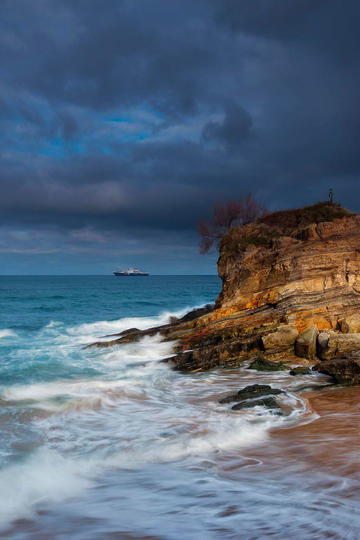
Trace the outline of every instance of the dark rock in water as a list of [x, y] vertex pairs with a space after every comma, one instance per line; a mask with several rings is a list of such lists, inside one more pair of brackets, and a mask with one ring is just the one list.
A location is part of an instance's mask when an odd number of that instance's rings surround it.
[[311, 370], [307, 367], [301, 366], [297, 367], [296, 367], [290, 370], [289, 374], [293, 376], [302, 375], [306, 375], [311, 374]]
[[183, 316], [179, 318], [175, 316], [170, 316], [169, 323], [172, 325], [174, 325], [182, 323], [189, 322], [199, 318], [211, 312], [215, 309], [215, 304], [206, 304], [206, 305], [200, 308], [193, 309], [193, 310], [187, 313]]
[[270, 397], [266, 398], [262, 398], [254, 400], [249, 400], [243, 401], [234, 405], [231, 410], [241, 410], [243, 409], [252, 408], [256, 406], [264, 406], [268, 408], [275, 409], [281, 409], [281, 408], [277, 402], [273, 397]]
[[211, 312], [215, 309], [215, 304], [208, 304], [200, 308], [197, 308], [189, 312], [179, 319], [177, 320], [180, 322], [188, 322], [198, 318]]
[[187, 373], [192, 373], [209, 370], [218, 367], [237, 368], [248, 358], [250, 352], [257, 348], [258, 344], [258, 340], [249, 339], [239, 340], [241, 339], [227, 340], [223, 341], [224, 334], [219, 335], [212, 335], [210, 340], [203, 336], [203, 345], [201, 349], [197, 349], [180, 352], [171, 358], [175, 370]]
[[121, 334], [118, 335], [122, 336], [125, 336], [131, 334], [136, 333], [140, 331], [138, 328], [131, 328], [126, 330], [125, 330], [119, 333]]
[[[214, 304], [207, 304], [206, 306], [193, 310], [186, 314], [181, 318], [171, 317], [169, 323], [155, 327], [149, 328], [144, 330], [140, 330], [136, 328], [131, 328], [115, 334], [108, 335], [102, 337], [114, 337], [118, 338], [110, 341], [100, 341], [87, 345], [85, 349], [96, 347], [97, 348], [103, 348], [135, 342], [146, 336], [154, 336], [159, 333], [163, 339], [174, 340], [183, 339], [190, 332], [190, 328], [195, 324], [192, 322], [198, 319], [214, 310]], [[205, 369], [209, 369], [213, 367], [210, 361], [210, 366]]]
[[127, 329], [119, 333], [105, 335], [104, 337], [124, 336], [126, 336], [141, 332], [138, 328], [129, 328], [131, 329]]
[[337, 384], [354, 385], [360, 385], [360, 356], [352, 356], [354, 357], [336, 359], [323, 361], [312, 368], [314, 370], [332, 377]]
[[281, 371], [286, 370], [289, 368], [282, 362], [273, 362], [266, 359], [265, 357], [261, 356], [257, 356], [250, 364], [247, 368], [252, 369], [259, 371]]
[[104, 348], [119, 345], [137, 342], [142, 338], [146, 336], [154, 336], [159, 333], [167, 329], [172, 326], [169, 324], [150, 328], [149, 329], [141, 330], [134, 328], [120, 332], [122, 333], [114, 334], [107, 336], [102, 337], [120, 336], [116, 339], [109, 341], [101, 341], [89, 344], [90, 345], [85, 346], [85, 349], [92, 348]]
[[219, 399], [219, 403], [230, 403], [236, 401], [258, 398], [268, 395], [276, 395], [284, 393], [281, 389], [273, 388], [269, 385], [253, 384], [255, 385], [250, 385], [239, 391], [236, 394], [228, 396], [220, 400]]

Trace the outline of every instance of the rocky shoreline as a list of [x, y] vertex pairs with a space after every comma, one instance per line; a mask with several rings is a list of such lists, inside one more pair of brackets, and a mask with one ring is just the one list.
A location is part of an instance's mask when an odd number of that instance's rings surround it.
[[221, 245], [218, 269], [223, 284], [221, 292], [215, 303], [193, 311], [179, 319], [172, 318], [168, 324], [144, 330], [133, 328], [113, 336], [114, 339], [93, 343], [88, 347], [111, 347], [133, 342], [147, 336], [160, 335], [164, 341], [175, 341], [174, 355], [164, 360], [172, 365], [174, 369], [184, 373], [191, 373], [218, 368], [235, 368], [247, 364], [251, 367], [257, 360], [258, 369], [275, 370], [291, 369], [291, 374], [318, 372], [328, 375], [338, 384], [360, 384], [360, 300], [360, 216], [352, 214], [339, 206], [321, 203], [310, 207], [271, 214], [253, 224], [231, 228], [224, 237]]

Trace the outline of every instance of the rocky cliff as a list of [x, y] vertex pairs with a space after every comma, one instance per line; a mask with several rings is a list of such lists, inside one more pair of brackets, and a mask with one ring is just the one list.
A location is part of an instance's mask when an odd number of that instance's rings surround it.
[[[288, 324], [292, 325], [300, 332], [315, 323], [319, 329], [340, 329], [346, 327], [349, 332], [360, 332], [360, 216], [348, 214], [338, 207], [333, 207], [333, 215], [330, 208], [327, 219], [334, 217], [331, 221], [313, 222], [304, 226], [281, 226], [282, 220], [286, 221], [287, 214], [292, 215], [292, 211], [275, 213], [267, 218], [269, 223], [276, 223], [277, 216], [279, 225], [269, 225], [265, 222], [231, 229], [224, 238], [218, 264], [219, 274], [223, 282], [223, 289], [217, 301], [218, 313], [233, 311], [247, 324], [252, 326]], [[316, 205], [312, 219], [320, 219], [315, 213]]]
[[[290, 360], [296, 355], [313, 363], [317, 357], [327, 359], [336, 342], [346, 343], [347, 352], [357, 349], [360, 329], [360, 216], [352, 214], [339, 206], [324, 203], [301, 209], [273, 213], [255, 223], [230, 229], [224, 237], [221, 246], [218, 267], [223, 286], [214, 307], [156, 329], [144, 331], [149, 334], [159, 332], [168, 340], [177, 340], [176, 356], [170, 359], [176, 369], [187, 371], [203, 370], [218, 366], [237, 366], [260, 352], [272, 360]], [[109, 346], [141, 337], [145, 333], [134, 330], [110, 342], [94, 344], [98, 346]], [[319, 331], [323, 336], [319, 343]]]

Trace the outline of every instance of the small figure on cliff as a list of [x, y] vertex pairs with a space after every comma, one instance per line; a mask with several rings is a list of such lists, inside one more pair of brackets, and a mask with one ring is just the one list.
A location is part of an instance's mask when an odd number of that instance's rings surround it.
[[329, 190], [329, 196], [328, 200], [329, 204], [333, 204], [333, 190], [331, 187]]

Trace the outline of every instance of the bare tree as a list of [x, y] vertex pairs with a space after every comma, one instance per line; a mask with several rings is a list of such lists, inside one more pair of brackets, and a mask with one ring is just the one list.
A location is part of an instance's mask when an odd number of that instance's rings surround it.
[[200, 238], [200, 252], [203, 254], [207, 253], [214, 245], [218, 248], [222, 238], [228, 229], [235, 225], [245, 225], [253, 222], [267, 213], [266, 208], [255, 199], [251, 194], [247, 194], [246, 196], [238, 200], [230, 201], [223, 203], [219, 203], [214, 206], [212, 224], [200, 219], [198, 223], [198, 231]]

